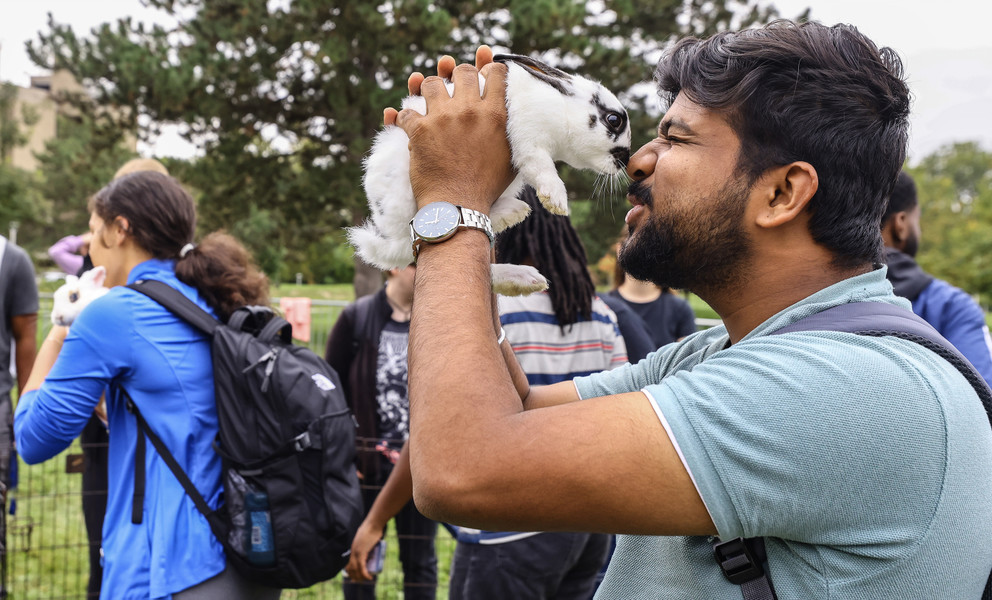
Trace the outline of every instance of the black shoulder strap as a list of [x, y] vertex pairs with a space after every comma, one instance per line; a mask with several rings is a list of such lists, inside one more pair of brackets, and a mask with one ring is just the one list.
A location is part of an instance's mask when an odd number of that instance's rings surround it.
[[162, 282], [154, 280], [140, 280], [127, 286], [127, 287], [148, 296], [176, 315], [207, 334], [212, 336], [217, 327], [222, 323], [174, 288]]
[[226, 527], [216, 512], [212, 510], [169, 450], [148, 424], [126, 390], [120, 387], [126, 401], [126, 409], [135, 415], [138, 426], [138, 434], [135, 458], [135, 475], [132, 511], [132, 523], [139, 524], [143, 521], [143, 503], [145, 492], [145, 436], [149, 440], [192, 500], [197, 509], [203, 514], [215, 536], [222, 542], [226, 539]]
[[936, 353], [956, 368], [975, 390], [987, 412], [992, 426], [992, 391], [982, 377], [959, 351], [926, 321], [911, 311], [891, 304], [878, 302], [856, 302], [836, 306], [807, 317], [774, 332], [773, 336], [797, 331], [839, 331], [874, 337], [892, 336], [914, 342]]
[[[856, 302], [839, 305], [809, 316], [776, 331], [772, 335], [803, 331], [835, 331], [875, 337], [892, 336], [914, 342], [937, 354], [955, 367], [973, 387], [981, 400], [992, 425], [992, 392], [982, 377], [964, 357], [926, 321], [912, 312], [888, 303], [874, 302]], [[766, 559], [763, 538], [738, 538], [727, 542], [716, 541], [713, 545], [715, 557], [728, 580], [741, 586], [744, 600], [775, 600], [775, 594], [769, 578], [762, 567]], [[983, 593], [982, 600], [992, 600], [992, 574]]]
[[[226, 539], [225, 527], [215, 512], [211, 510], [199, 492], [172, 454], [150, 427], [126, 390], [120, 387], [125, 398], [127, 410], [135, 415], [138, 427], [138, 435], [135, 453], [134, 490], [132, 504], [132, 523], [139, 524], [143, 521], [143, 504], [145, 493], [145, 436], [151, 442], [197, 507], [207, 520], [212, 530], [220, 541]], [[179, 317], [208, 335], [212, 336], [221, 323], [177, 290], [165, 283], [154, 280], [141, 280], [126, 286], [148, 296]]]

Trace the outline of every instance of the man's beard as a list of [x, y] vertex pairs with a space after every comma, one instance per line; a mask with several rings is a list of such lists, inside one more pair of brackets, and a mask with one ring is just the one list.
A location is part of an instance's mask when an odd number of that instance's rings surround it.
[[[682, 200], [669, 204], [681, 207], [682, 214], [675, 214], [669, 206], [659, 206], [652, 201], [650, 189], [638, 182], [631, 186], [631, 194], [646, 202], [651, 213], [630, 229], [630, 234], [619, 253], [620, 265], [628, 275], [636, 279], [652, 282], [659, 286], [702, 292], [711, 289], [738, 285], [743, 282], [744, 268], [750, 255], [750, 241], [743, 230], [743, 217], [750, 189], [742, 178], [734, 178], [721, 188], [714, 197]], [[698, 210], [701, 206], [709, 210]]]
[[903, 252], [911, 257], [915, 258], [919, 248], [919, 240], [914, 231], [910, 230], [903, 247]]

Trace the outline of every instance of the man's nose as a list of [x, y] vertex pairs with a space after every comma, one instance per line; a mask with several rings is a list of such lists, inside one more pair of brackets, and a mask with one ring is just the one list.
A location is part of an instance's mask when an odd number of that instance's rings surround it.
[[630, 177], [635, 180], [640, 180], [649, 176], [653, 171], [657, 157], [654, 151], [651, 149], [649, 143], [639, 149], [629, 160], [627, 164], [627, 172]]

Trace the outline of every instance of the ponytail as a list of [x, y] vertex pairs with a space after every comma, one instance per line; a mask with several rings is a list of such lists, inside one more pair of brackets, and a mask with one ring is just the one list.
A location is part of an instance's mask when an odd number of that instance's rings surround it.
[[193, 199], [174, 178], [154, 171], [140, 171], [118, 178], [95, 194], [90, 201], [90, 210], [109, 223], [119, 216], [126, 218], [129, 224], [128, 232], [139, 246], [157, 259], [176, 260], [175, 274], [179, 280], [196, 288], [222, 321], [226, 321], [235, 310], [243, 306], [268, 304], [268, 279], [255, 265], [250, 254], [241, 243], [226, 233], [217, 232], [207, 235], [198, 246], [192, 243], [196, 215]]
[[182, 248], [187, 252], [177, 260], [175, 272], [178, 279], [198, 289], [209, 305], [214, 308], [221, 320], [226, 321], [235, 310], [246, 305], [267, 305], [269, 301], [268, 289], [269, 283], [267, 276], [256, 267], [247, 249], [231, 236], [222, 232], [215, 232], [206, 236], [199, 244], [190, 248], [188, 244]]

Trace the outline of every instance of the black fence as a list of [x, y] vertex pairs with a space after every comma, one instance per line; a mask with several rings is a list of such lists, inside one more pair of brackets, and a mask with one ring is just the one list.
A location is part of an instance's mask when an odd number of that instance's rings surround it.
[[[82, 510], [82, 477], [83, 455], [77, 439], [70, 448], [55, 458], [37, 465], [19, 463], [18, 484], [10, 493], [7, 520], [7, 582], [8, 598], [19, 600], [85, 599], [89, 572], [89, 548]], [[377, 577], [376, 598], [403, 599], [403, 578], [398, 556], [398, 542], [392, 522], [386, 537], [386, 556], [382, 573]], [[439, 527], [435, 543], [438, 560], [438, 577], [437, 598], [447, 598], [450, 563], [455, 543], [447, 531]], [[282, 599], [343, 599], [341, 574], [333, 579], [305, 590], [285, 590]]]

